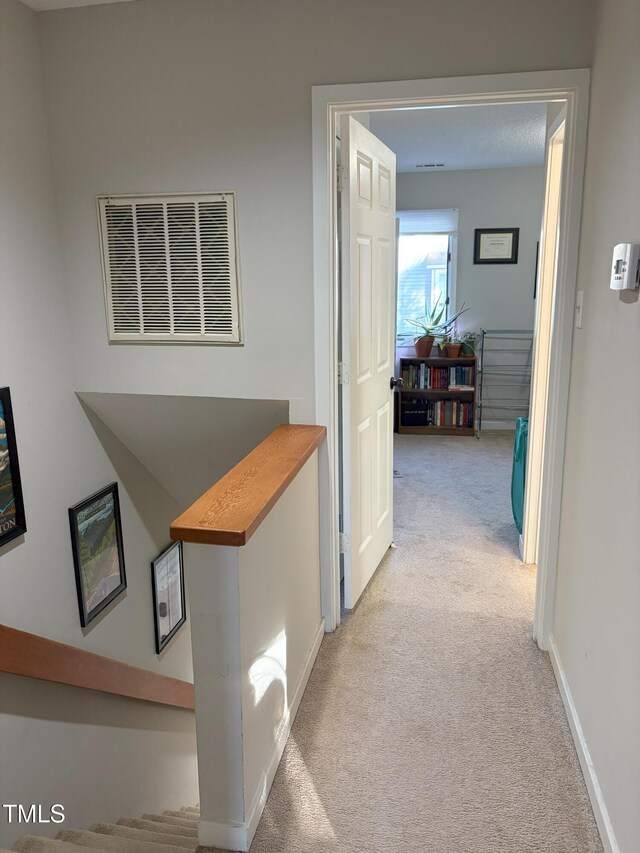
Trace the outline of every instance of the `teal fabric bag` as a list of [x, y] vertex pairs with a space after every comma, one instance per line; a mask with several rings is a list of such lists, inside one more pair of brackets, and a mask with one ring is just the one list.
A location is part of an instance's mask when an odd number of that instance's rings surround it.
[[524, 505], [524, 495], [526, 471], [528, 436], [528, 418], [518, 418], [516, 422], [511, 487], [511, 497], [513, 516], [518, 532], [522, 533]]

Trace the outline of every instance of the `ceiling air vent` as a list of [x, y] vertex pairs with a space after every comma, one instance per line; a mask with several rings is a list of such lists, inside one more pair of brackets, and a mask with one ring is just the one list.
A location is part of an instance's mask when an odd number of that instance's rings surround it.
[[145, 196], [100, 196], [98, 202], [109, 340], [115, 342], [140, 342], [234, 344], [241, 343], [241, 327], [235, 205], [235, 193]]

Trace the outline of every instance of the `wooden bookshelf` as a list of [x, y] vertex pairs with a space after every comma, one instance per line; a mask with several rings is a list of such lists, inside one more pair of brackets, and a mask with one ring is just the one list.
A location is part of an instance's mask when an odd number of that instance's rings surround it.
[[[400, 360], [400, 375], [405, 382], [396, 395], [396, 418], [397, 432], [402, 434], [431, 435], [475, 436], [477, 369], [476, 356], [462, 356], [458, 358], [436, 357], [424, 358], [403, 356]], [[450, 390], [449, 386], [454, 384], [472, 386], [465, 390]]]

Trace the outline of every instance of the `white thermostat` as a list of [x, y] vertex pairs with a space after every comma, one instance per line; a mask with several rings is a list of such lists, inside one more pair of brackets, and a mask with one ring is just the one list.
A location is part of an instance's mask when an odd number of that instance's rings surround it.
[[617, 291], [626, 290], [632, 290], [640, 287], [640, 243], [623, 243], [615, 246], [613, 252], [612, 268], [610, 284], [610, 288]]

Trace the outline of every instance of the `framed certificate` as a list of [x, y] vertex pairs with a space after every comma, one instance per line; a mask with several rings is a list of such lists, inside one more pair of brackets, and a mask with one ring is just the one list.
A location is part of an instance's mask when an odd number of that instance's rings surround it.
[[518, 257], [519, 228], [490, 228], [488, 229], [475, 229], [474, 258], [474, 264], [517, 264]]

